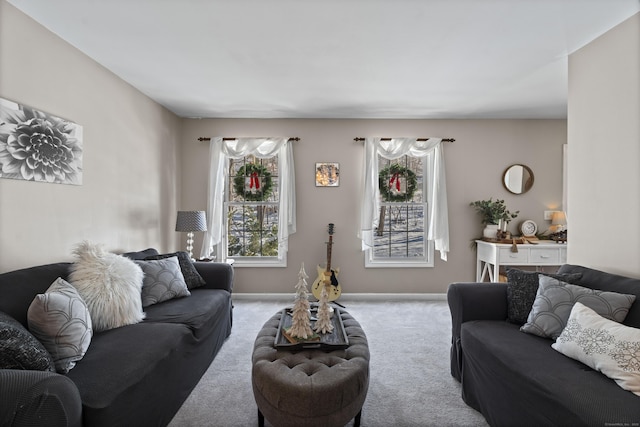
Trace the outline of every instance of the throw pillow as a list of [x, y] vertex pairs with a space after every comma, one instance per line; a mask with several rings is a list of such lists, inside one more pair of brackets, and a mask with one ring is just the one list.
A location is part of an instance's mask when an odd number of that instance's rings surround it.
[[523, 324], [526, 322], [534, 302], [537, 292], [539, 284], [539, 275], [542, 274], [569, 283], [574, 284], [582, 277], [582, 273], [566, 274], [553, 274], [541, 273], [533, 271], [525, 271], [513, 268], [508, 268], [506, 273], [508, 278], [507, 289], [508, 316], [507, 320], [512, 323]]
[[71, 283], [77, 290], [89, 309], [94, 331], [97, 332], [140, 322], [144, 319], [145, 315], [142, 308], [141, 293], [143, 278], [143, 272], [135, 262], [122, 256], [105, 252], [101, 245], [95, 245], [88, 242], [82, 242], [73, 251], [78, 260], [72, 264], [69, 278]]
[[179, 297], [189, 296], [190, 294], [186, 284], [178, 262], [178, 257], [172, 257], [158, 260], [138, 261], [133, 261], [140, 266], [144, 273], [143, 285], [141, 293], [142, 301], [142, 306], [145, 307], [168, 300]]
[[38, 294], [32, 302], [27, 313], [28, 324], [31, 332], [45, 347], [51, 355], [54, 361], [56, 369], [59, 373], [68, 373], [84, 355], [90, 344], [92, 336], [92, 325], [89, 310], [76, 289], [62, 278], [58, 278], [43, 294]]
[[611, 378], [622, 388], [640, 396], [640, 329], [630, 327], [616, 323], [599, 315], [593, 310], [577, 302], [572, 310], [565, 329], [552, 346], [556, 350], [565, 355], [581, 362]]
[[557, 338], [565, 327], [572, 308], [576, 302], [580, 302], [605, 317], [620, 323], [625, 319], [630, 307], [636, 299], [635, 295], [623, 294], [596, 290], [566, 283], [553, 278], [541, 275], [539, 279], [539, 289], [531, 311], [526, 323], [521, 327], [521, 331], [544, 337]]
[[154, 260], [163, 259], [175, 256], [177, 256], [181, 271], [188, 288], [188, 289], [192, 289], [206, 285], [205, 281], [196, 269], [187, 252], [181, 251], [178, 252], [149, 256], [143, 259], [148, 260]]
[[44, 346], [19, 322], [6, 313], [0, 312], [0, 369], [12, 369], [33, 370], [48, 371], [55, 372], [55, 367], [53, 359]]

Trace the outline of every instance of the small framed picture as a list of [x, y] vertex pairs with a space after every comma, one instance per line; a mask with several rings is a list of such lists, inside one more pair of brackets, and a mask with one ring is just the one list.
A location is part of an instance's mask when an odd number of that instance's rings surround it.
[[339, 186], [340, 176], [339, 163], [333, 162], [323, 162], [315, 164], [315, 182], [317, 187], [335, 187]]

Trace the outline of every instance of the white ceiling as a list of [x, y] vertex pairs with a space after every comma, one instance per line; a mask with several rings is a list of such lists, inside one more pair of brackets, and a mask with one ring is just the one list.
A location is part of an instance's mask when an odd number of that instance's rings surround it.
[[640, 10], [640, 0], [112, 0], [8, 0], [9, 2], [151, 98], [182, 117], [301, 118], [566, 118], [567, 80], [567, 56]]

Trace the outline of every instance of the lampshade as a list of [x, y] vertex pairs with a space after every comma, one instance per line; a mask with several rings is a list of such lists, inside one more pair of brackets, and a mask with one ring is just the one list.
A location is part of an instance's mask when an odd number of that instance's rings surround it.
[[176, 226], [175, 231], [182, 232], [207, 231], [205, 212], [203, 211], [178, 211], [177, 215]]
[[566, 215], [564, 211], [555, 211], [552, 215], [552, 220], [551, 224], [554, 225], [566, 225], [567, 223]]

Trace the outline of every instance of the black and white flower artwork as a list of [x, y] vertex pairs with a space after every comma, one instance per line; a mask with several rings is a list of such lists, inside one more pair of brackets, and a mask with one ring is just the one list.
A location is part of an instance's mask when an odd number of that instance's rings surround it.
[[83, 173], [82, 164], [83, 155], [82, 144], [82, 126], [24, 105], [0, 98], [0, 178], [4, 178], [53, 183], [81, 185]]

